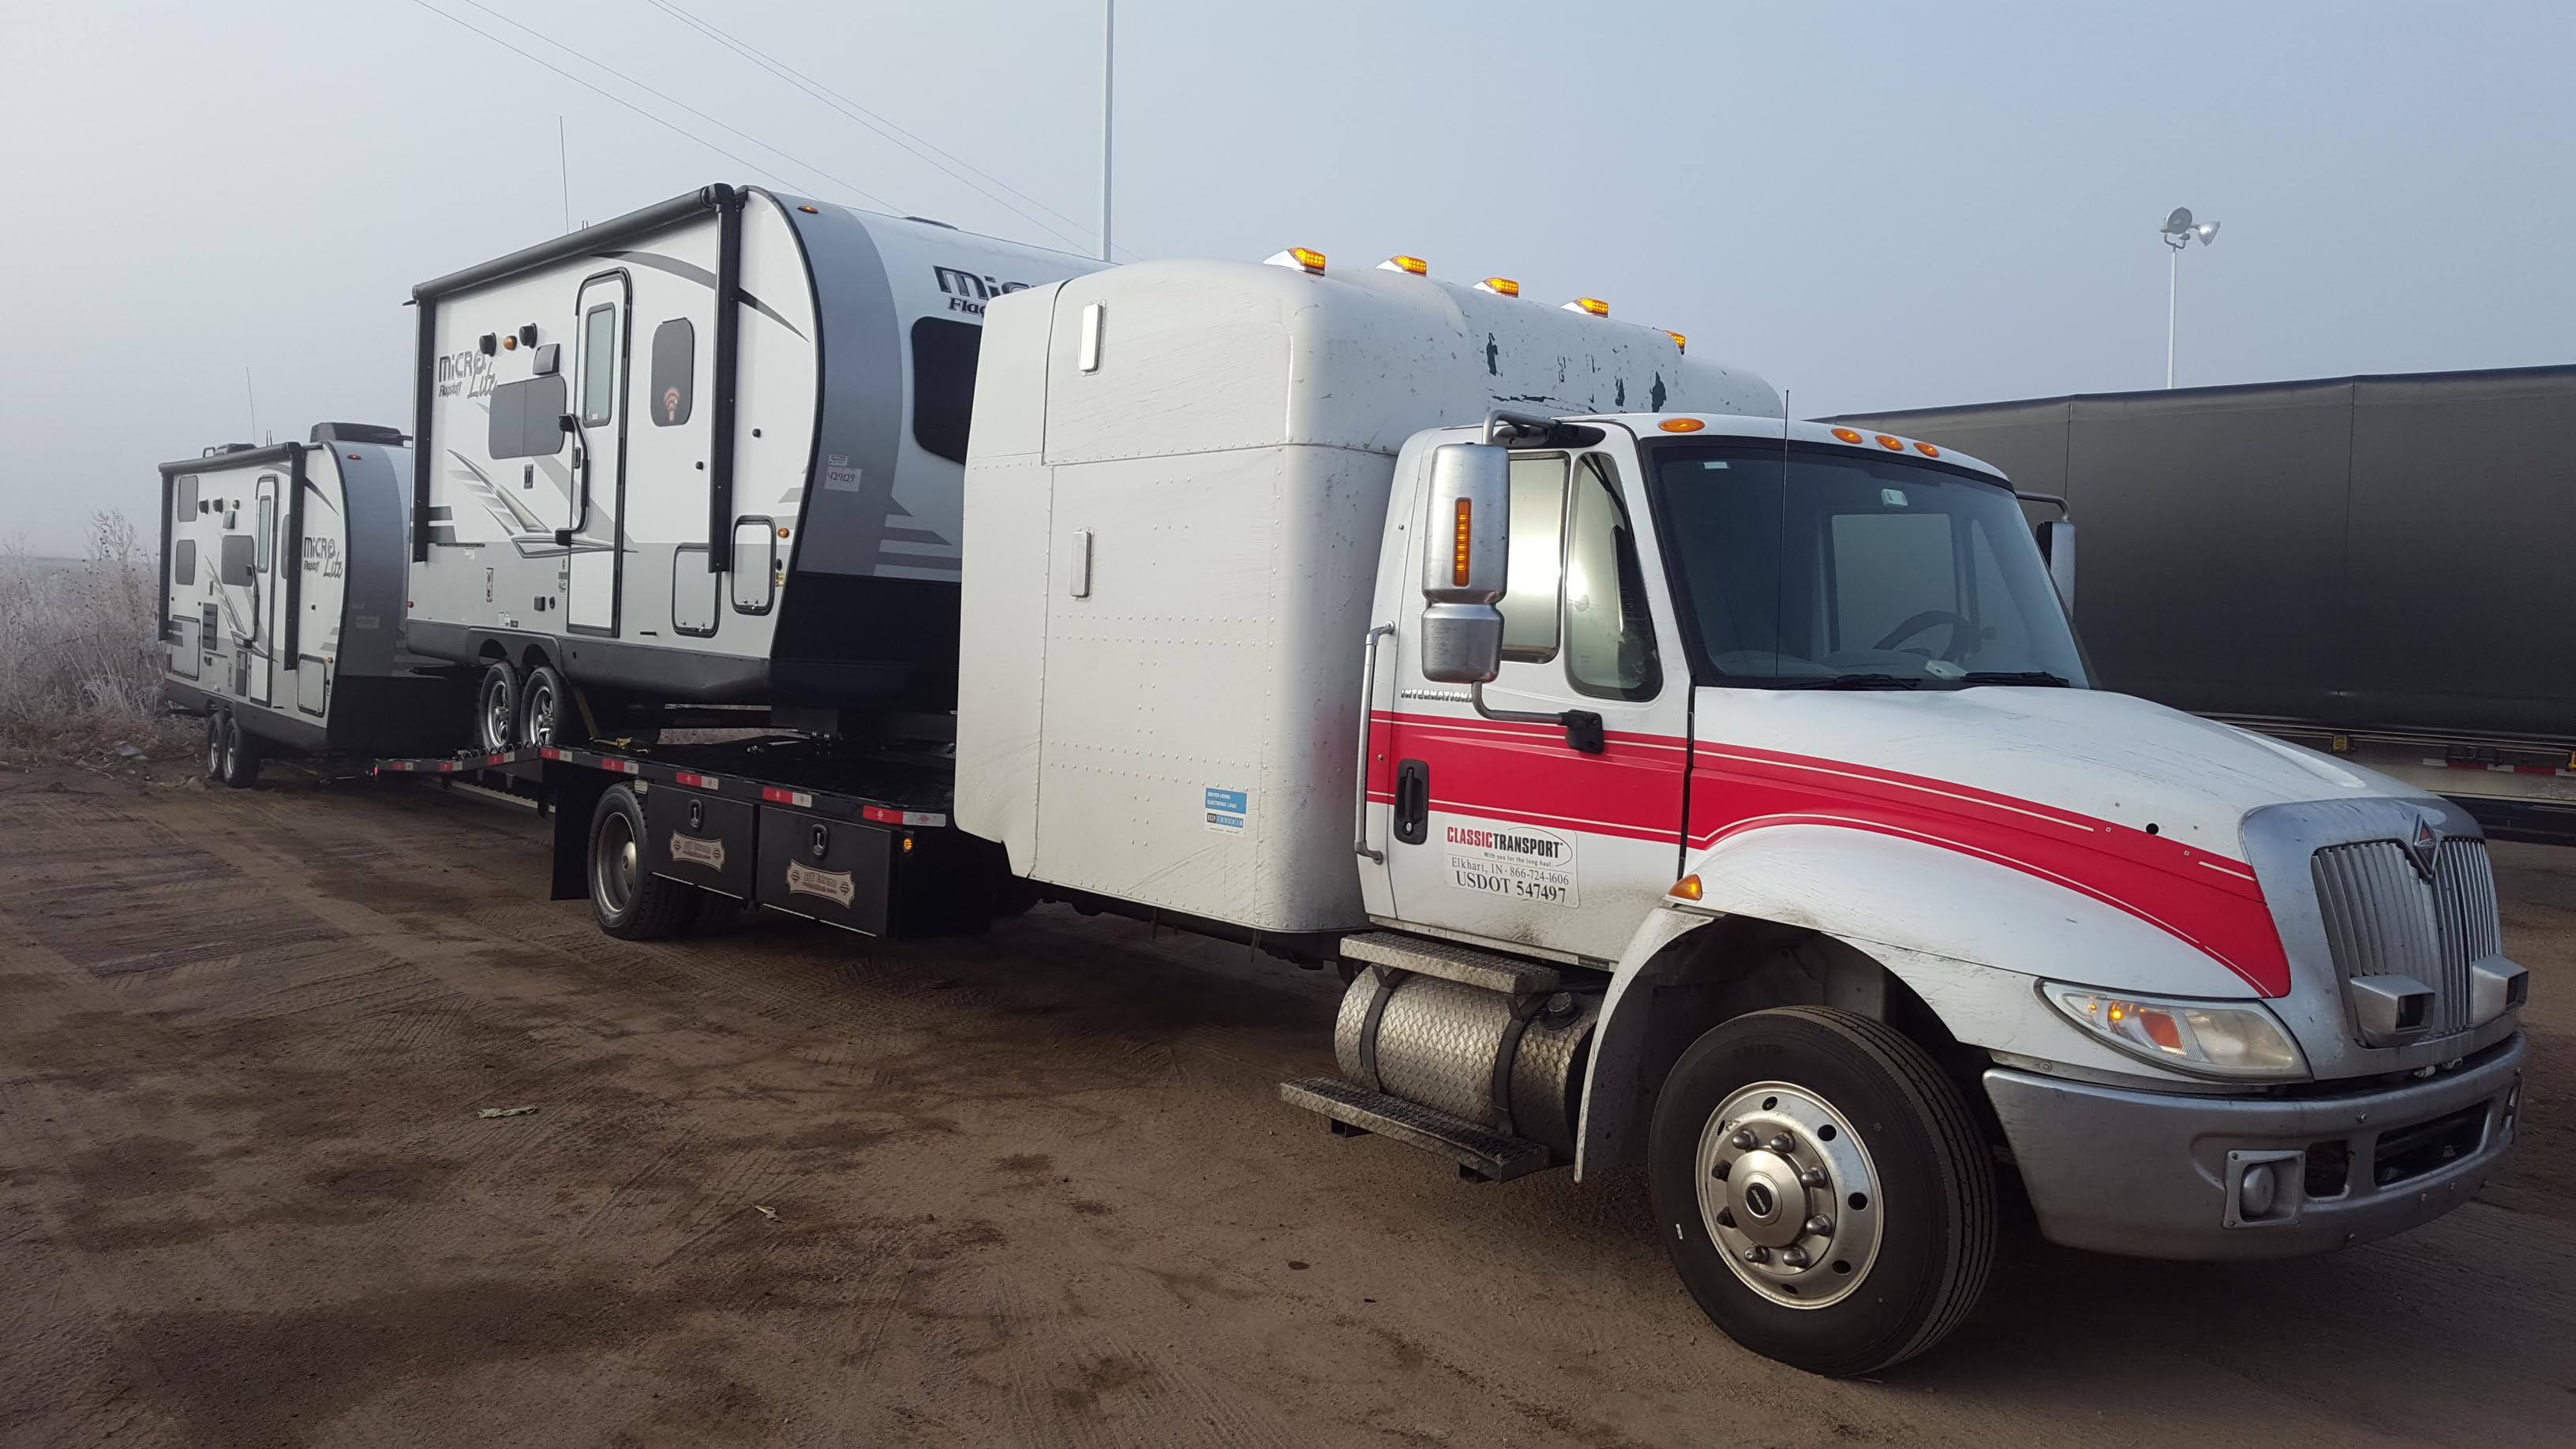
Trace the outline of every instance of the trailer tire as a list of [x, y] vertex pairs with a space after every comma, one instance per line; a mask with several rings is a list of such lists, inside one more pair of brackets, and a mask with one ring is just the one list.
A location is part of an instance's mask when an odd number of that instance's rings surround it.
[[257, 782], [262, 755], [257, 738], [241, 728], [237, 718], [228, 712], [223, 716], [220, 774], [221, 783], [232, 789], [249, 789]]
[[1997, 1213], [1993, 1165], [1959, 1090], [1921, 1047], [1878, 1020], [1829, 1008], [1787, 1007], [1740, 1016], [1703, 1034], [1678, 1060], [1656, 1101], [1649, 1145], [1650, 1186], [1660, 1235], [1690, 1293], [1714, 1323], [1742, 1346], [1810, 1372], [1837, 1377], [1872, 1373], [1929, 1349], [1962, 1321], [1982, 1294], [1996, 1249]]
[[540, 664], [530, 670], [519, 688], [518, 741], [532, 747], [558, 744], [568, 689], [560, 673], [550, 665]]
[[209, 712], [206, 719], [205, 782], [210, 785], [221, 783], [223, 776], [225, 734], [229, 721], [228, 713], [219, 709]]
[[478, 750], [489, 753], [505, 752], [516, 747], [519, 721], [520, 686], [517, 671], [506, 661], [495, 661], [484, 672], [475, 695], [474, 728]]
[[600, 929], [614, 937], [630, 940], [663, 939], [678, 933], [696, 914], [696, 887], [654, 875], [644, 865], [648, 829], [641, 804], [631, 787], [621, 784], [605, 790], [594, 808], [588, 837], [587, 870], [590, 897]]

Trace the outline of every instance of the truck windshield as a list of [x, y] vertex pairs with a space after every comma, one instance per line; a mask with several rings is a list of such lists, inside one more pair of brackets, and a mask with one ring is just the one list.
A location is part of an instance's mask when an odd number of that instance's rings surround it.
[[1815, 445], [1743, 442], [1650, 445], [1653, 502], [1696, 673], [1704, 683], [1774, 688], [1945, 689], [1998, 684], [2088, 686], [2083, 660], [2019, 502], [2006, 487], [1963, 471], [1894, 456], [1878, 458]]

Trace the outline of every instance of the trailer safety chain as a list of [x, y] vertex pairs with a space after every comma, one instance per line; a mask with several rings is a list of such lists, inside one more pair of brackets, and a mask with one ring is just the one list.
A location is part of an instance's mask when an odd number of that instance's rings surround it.
[[1412, 973], [1374, 962], [1370, 968], [1376, 984], [1362, 1024], [1358, 1046], [1360, 1074], [1365, 1085], [1373, 1092], [1384, 1093], [1385, 1088], [1378, 1066], [1378, 1038], [1385, 1008], [1400, 982]]

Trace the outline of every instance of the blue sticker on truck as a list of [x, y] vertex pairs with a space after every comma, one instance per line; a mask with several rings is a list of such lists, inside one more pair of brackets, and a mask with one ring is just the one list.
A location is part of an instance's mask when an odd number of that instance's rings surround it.
[[1205, 787], [1204, 793], [1203, 826], [1206, 830], [1230, 834], [1241, 834], [1247, 829], [1249, 814], [1249, 791]]

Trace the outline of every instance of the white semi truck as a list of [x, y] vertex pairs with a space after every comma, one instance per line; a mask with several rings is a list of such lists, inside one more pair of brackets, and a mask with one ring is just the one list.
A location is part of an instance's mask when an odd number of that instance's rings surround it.
[[989, 299], [962, 491], [962, 605], [953, 750], [859, 737], [696, 747], [563, 742], [380, 763], [382, 771], [515, 777], [556, 804], [554, 884], [620, 937], [671, 935], [731, 899], [894, 938], [969, 929], [1036, 897], [1152, 918], [1344, 971], [1333, 1074], [1282, 1084], [1286, 1103], [1500, 1181], [1546, 1168], [1647, 1173], [1658, 1236], [1707, 1315], [1745, 1346], [1821, 1374], [1866, 1374], [1926, 1349], [1970, 1312], [1995, 1254], [1999, 1188], [2017, 1182], [2046, 1237], [2082, 1248], [2181, 1259], [2319, 1252], [2412, 1228], [2467, 1199], [2510, 1145], [2521, 1100], [2525, 974], [2505, 956], [2479, 827], [2441, 800], [2330, 758], [2096, 688], [2068, 621], [2074, 538], [1979, 461], [1903, 436], [1786, 420], [1773, 389], [1587, 300], [1562, 309], [1428, 277], [1413, 258], [1346, 272], [1295, 249], [1265, 265], [1164, 261], [1090, 272]]

